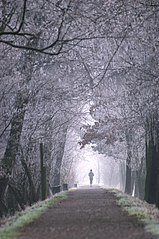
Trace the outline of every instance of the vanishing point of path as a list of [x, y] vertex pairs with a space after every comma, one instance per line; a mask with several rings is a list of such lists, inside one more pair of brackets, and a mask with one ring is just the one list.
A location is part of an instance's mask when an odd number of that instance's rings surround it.
[[156, 238], [150, 234], [145, 232], [141, 224], [137, 220], [132, 217], [129, 217], [126, 212], [123, 212], [119, 206], [117, 206], [115, 197], [113, 193], [109, 192], [104, 189], [96, 187], [90, 188], [83, 188], [73, 191], [68, 192], [68, 199], [64, 200], [59, 203], [55, 205], [44, 214], [37, 220], [33, 223], [22, 230], [19, 239], [152, 239]]

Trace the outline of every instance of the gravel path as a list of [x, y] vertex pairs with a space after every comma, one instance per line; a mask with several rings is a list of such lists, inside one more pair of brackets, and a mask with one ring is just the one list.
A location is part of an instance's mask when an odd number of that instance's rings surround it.
[[61, 202], [50, 209], [37, 220], [33, 223], [22, 230], [19, 239], [153, 239], [156, 238], [150, 235], [151, 234], [145, 232], [141, 224], [140, 224], [132, 217], [130, 217], [117, 206], [115, 198], [113, 194], [105, 190], [100, 188], [93, 187], [91, 188], [82, 188], [75, 191], [68, 192], [68, 199]]

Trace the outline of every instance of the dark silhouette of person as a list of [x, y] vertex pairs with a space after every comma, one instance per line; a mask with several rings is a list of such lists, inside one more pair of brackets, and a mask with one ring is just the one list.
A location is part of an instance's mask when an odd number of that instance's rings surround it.
[[89, 177], [90, 182], [90, 186], [92, 186], [92, 185], [94, 174], [92, 171], [92, 169], [91, 169], [88, 175]]

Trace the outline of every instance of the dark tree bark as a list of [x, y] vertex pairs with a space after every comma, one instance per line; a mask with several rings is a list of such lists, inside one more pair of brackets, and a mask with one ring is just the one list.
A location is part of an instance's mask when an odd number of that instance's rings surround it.
[[21, 158], [21, 162], [24, 170], [25, 170], [25, 173], [27, 177], [29, 185], [29, 200], [30, 204], [31, 204], [38, 201], [38, 198], [37, 197], [35, 188], [31, 173], [27, 165], [27, 164], [24, 159]]
[[126, 178], [125, 189], [125, 193], [131, 194], [132, 192], [132, 186], [131, 179], [132, 175], [131, 168], [131, 163], [132, 157], [131, 146], [132, 134], [131, 130], [127, 130], [126, 135], [127, 151], [126, 167]]
[[146, 148], [147, 148], [146, 157], [146, 170], [147, 174], [146, 175], [145, 192], [145, 200], [149, 203], [150, 203], [154, 204], [156, 201], [156, 195], [157, 177], [157, 172], [158, 174], [157, 165], [157, 155], [158, 157], [156, 150], [156, 146], [155, 146], [153, 141], [151, 139], [149, 143], [148, 141]]
[[0, 178], [0, 217], [4, 216], [3, 215], [3, 213], [7, 213], [8, 210], [5, 204], [3, 199], [4, 197], [5, 191], [8, 184], [9, 178], [4, 176], [3, 178]]
[[5, 170], [7, 174], [11, 174], [12, 173], [12, 169], [15, 161], [17, 152], [19, 147], [20, 138], [22, 130], [25, 113], [25, 110], [18, 107], [18, 109], [16, 113], [14, 115], [12, 120], [10, 133], [7, 145], [4, 156], [2, 163]]
[[159, 152], [156, 153], [158, 153], [157, 162], [157, 176], [156, 189], [156, 205], [159, 209]]
[[131, 183], [131, 167], [128, 165], [126, 165], [126, 180], [125, 189], [125, 193], [131, 194], [131, 188], [132, 190]]
[[13, 195], [15, 199], [17, 204], [18, 204], [23, 211], [25, 209], [24, 205], [25, 203], [23, 199], [24, 199], [22, 194], [19, 189], [20, 188], [17, 188], [15, 182], [13, 180], [8, 183], [8, 188], [11, 193], [11, 202], [12, 206], [10, 207], [14, 208], [14, 202], [12, 201]]
[[[5, 191], [7, 187], [9, 180], [9, 175], [11, 175], [13, 166], [15, 162], [18, 149], [20, 141], [21, 132], [22, 132], [23, 123], [25, 112], [23, 109], [18, 112], [15, 113], [12, 120], [10, 133], [7, 145], [5, 152], [4, 157], [2, 161], [2, 167], [4, 172], [4, 176], [1, 178], [0, 183], [0, 203], [2, 203], [4, 197]], [[3, 208], [3, 205], [0, 205], [0, 208]]]
[[40, 143], [40, 163], [41, 179], [41, 199], [44, 200], [46, 199], [47, 195], [47, 185], [46, 180], [47, 182], [46, 177], [46, 169], [44, 161], [44, 156], [43, 143]]
[[146, 137], [147, 135], [146, 144], [146, 172], [145, 191], [145, 200], [149, 203], [155, 204], [159, 209], [159, 131], [158, 126], [159, 128], [158, 118], [158, 114], [154, 114], [147, 120]]

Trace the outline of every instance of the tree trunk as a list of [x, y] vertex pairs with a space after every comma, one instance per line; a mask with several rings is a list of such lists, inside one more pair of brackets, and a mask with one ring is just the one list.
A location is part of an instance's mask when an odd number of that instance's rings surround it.
[[144, 199], [145, 187], [146, 170], [146, 165], [145, 158], [144, 155], [141, 159], [140, 165], [138, 171], [137, 169], [136, 173], [137, 180], [139, 193], [138, 197], [143, 200]]
[[66, 124], [68, 123], [64, 124], [60, 130], [60, 139], [57, 146], [56, 156], [56, 160], [53, 176], [53, 186], [57, 186], [60, 185], [60, 176], [62, 160], [64, 152], [66, 140], [68, 125]]
[[120, 188], [123, 192], [125, 188], [125, 182], [126, 182], [125, 178], [126, 176], [126, 172], [125, 163], [124, 162], [120, 162], [119, 166], [120, 174]]
[[149, 203], [156, 204], [157, 207], [159, 207], [159, 132], [158, 125], [159, 127], [158, 119], [158, 115], [156, 114], [152, 115], [151, 116], [147, 121], [146, 138], [147, 136], [146, 143], [146, 172], [145, 191], [145, 200]]
[[131, 194], [132, 192], [132, 187], [131, 178], [132, 177], [131, 173], [132, 175], [131, 170], [131, 163], [132, 157], [131, 146], [132, 134], [131, 130], [128, 130], [126, 133], [126, 138], [127, 148], [127, 152], [126, 167], [126, 180], [125, 189], [125, 193]]
[[159, 209], [159, 153], [158, 151], [157, 165], [157, 176], [156, 189], [156, 205]]
[[7, 145], [5, 152], [4, 157], [2, 160], [2, 166], [4, 174], [1, 179], [0, 182], [0, 199], [2, 203], [2, 201], [4, 197], [5, 191], [7, 187], [8, 181], [9, 181], [8, 176], [11, 175], [13, 166], [15, 162], [16, 156], [18, 149], [20, 141], [21, 132], [22, 132], [23, 123], [25, 112], [25, 110], [20, 110], [20, 111], [15, 113], [12, 120], [10, 133]]
[[41, 179], [41, 199], [44, 200], [46, 199], [47, 195], [47, 191], [46, 176], [46, 169], [44, 161], [44, 154], [43, 147], [43, 143], [40, 143], [40, 163]]
[[[24, 205], [25, 203], [23, 199], [23, 196], [20, 191], [19, 188], [17, 188], [14, 181], [10, 181], [8, 184], [8, 188], [11, 193], [11, 205], [13, 205], [8, 208], [14, 208], [14, 204], [13, 197], [13, 195], [15, 199], [17, 204], [21, 207], [19, 208], [23, 210], [25, 209]], [[8, 194], [8, 191], [7, 192]]]
[[156, 150], [156, 146], [155, 146], [153, 141], [150, 141], [147, 146], [146, 161], [146, 170], [147, 174], [146, 175], [145, 192], [145, 200], [149, 203], [150, 203], [154, 204], [156, 201], [156, 195], [157, 177], [157, 172], [158, 174], [157, 165], [157, 155], [158, 157]]
[[4, 176], [3, 178], [0, 178], [0, 217], [4, 216], [3, 215], [3, 213], [7, 213], [7, 208], [3, 200], [6, 188], [7, 188], [8, 183], [9, 179], [8, 178]]
[[139, 172], [137, 171], [134, 173], [136, 174], [135, 177], [135, 187], [134, 196], [139, 198], [140, 193], [139, 190], [140, 190], [139, 185]]
[[131, 183], [131, 167], [128, 165], [126, 165], [126, 180], [125, 189], [125, 193], [131, 194], [131, 188], [132, 190]]
[[10, 174], [12, 173], [12, 169], [15, 162], [16, 156], [19, 146], [21, 133], [22, 131], [23, 124], [25, 112], [25, 110], [21, 110], [20, 112], [16, 112], [14, 115], [12, 120], [10, 133], [7, 145], [5, 152], [4, 157], [2, 161], [3, 168], [5, 169], [6, 174]]
[[27, 164], [24, 159], [21, 158], [21, 161], [23, 168], [24, 169], [28, 180], [29, 186], [29, 200], [31, 205], [32, 203], [38, 201], [38, 198], [37, 198], [35, 189], [33, 179], [32, 181], [32, 176], [28, 167]]

